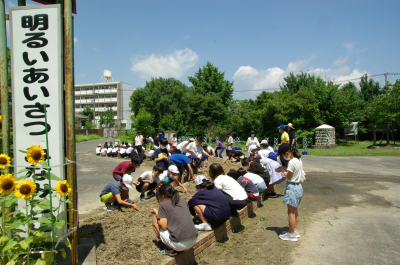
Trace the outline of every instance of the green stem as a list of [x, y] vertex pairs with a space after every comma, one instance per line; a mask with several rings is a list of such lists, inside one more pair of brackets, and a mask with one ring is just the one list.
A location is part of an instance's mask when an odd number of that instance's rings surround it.
[[[30, 221], [31, 219], [29, 218], [28, 209], [28, 200], [26, 200], [26, 211], [27, 223], [28, 239], [31, 231], [31, 229], [30, 229], [31, 227]], [[27, 265], [31, 264], [30, 263], [30, 245], [31, 247], [30, 242], [28, 246], [27, 261]]]
[[[53, 207], [52, 202], [51, 182], [50, 177], [50, 160], [48, 138], [48, 130], [46, 125], [45, 127], [46, 142], [47, 154], [46, 153], [47, 157], [48, 177], [49, 183], [50, 199], [51, 219], [52, 226], [51, 224], [52, 232], [52, 250], [54, 251], [55, 242], [54, 225]], [[45, 124], [47, 124], [47, 113], [46, 104], [44, 104], [44, 110], [45, 120]], [[56, 265], [56, 256], [55, 252], [53, 256], [54, 260], [54, 265]]]

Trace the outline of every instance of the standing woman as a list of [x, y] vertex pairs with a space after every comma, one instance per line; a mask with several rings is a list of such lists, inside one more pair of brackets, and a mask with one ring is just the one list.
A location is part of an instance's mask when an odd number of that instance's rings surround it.
[[209, 174], [211, 178], [214, 182], [215, 186], [223, 192], [230, 206], [232, 216], [235, 217], [240, 214], [236, 211], [245, 207], [247, 203], [247, 197], [248, 197], [246, 192], [243, 188], [236, 180], [229, 176], [225, 174], [223, 169], [221, 165], [216, 163], [212, 163], [209, 168]]
[[137, 134], [134, 141], [134, 146], [136, 150], [137, 154], [143, 158], [143, 156], [142, 152], [144, 153], [142, 149], [143, 139], [143, 137], [141, 132], [140, 129], [137, 133]]
[[173, 134], [172, 143], [172, 148], [171, 153], [173, 153], [173, 150], [176, 148], [177, 144], [177, 140], [178, 142], [177, 137], [177, 135], [175, 134]]
[[256, 136], [255, 138], [255, 131], [251, 131], [251, 138], [250, 136], [247, 140], [246, 146], [244, 150], [246, 152], [247, 148], [249, 150], [251, 149], [249, 148], [260, 147], [260, 144], [257, 138]]
[[226, 133], [227, 137], [225, 141], [226, 151], [226, 156], [229, 156], [230, 155], [230, 151], [232, 150], [233, 141], [233, 137], [231, 135], [230, 131], [227, 131]]
[[287, 125], [288, 129], [289, 138], [289, 142], [292, 146], [296, 147], [296, 141], [295, 132], [295, 128], [294, 128], [292, 123], [290, 123]]
[[296, 151], [294, 147], [289, 144], [285, 143], [280, 145], [278, 153], [288, 162], [287, 168], [281, 167], [276, 169], [277, 172], [281, 172], [285, 175], [288, 180], [286, 184], [284, 194], [283, 203], [287, 204], [289, 221], [289, 230], [280, 235], [279, 238], [283, 240], [293, 241], [295, 242], [300, 236], [298, 230], [298, 220], [299, 220], [297, 207], [298, 207], [301, 201], [303, 193], [303, 189], [301, 184], [305, 179], [305, 174], [303, 170], [302, 162], [300, 159], [301, 155]]
[[178, 192], [168, 183], [161, 185], [156, 194], [156, 197], [159, 203], [159, 210], [153, 208], [149, 211], [156, 215], [152, 221], [153, 228], [157, 236], [159, 237], [166, 247], [166, 249], [160, 249], [161, 253], [172, 257], [177, 255], [177, 251], [184, 251], [193, 247], [197, 240], [198, 232], [194, 225], [187, 203], [180, 197]]

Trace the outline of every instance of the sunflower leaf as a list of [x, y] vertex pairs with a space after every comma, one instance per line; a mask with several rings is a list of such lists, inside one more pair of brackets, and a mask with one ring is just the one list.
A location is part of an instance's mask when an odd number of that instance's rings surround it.
[[18, 227], [22, 225], [22, 222], [19, 220], [17, 220], [13, 222], [9, 227], [11, 229], [17, 228]]
[[51, 173], [47, 172], [43, 175], [46, 179], [61, 181], [61, 179], [55, 175]]
[[12, 239], [8, 241], [7, 242], [1, 251], [5, 252], [13, 248], [17, 243], [15, 239]]
[[41, 200], [39, 204], [37, 204], [37, 206], [44, 210], [49, 210], [50, 208], [50, 201], [46, 199], [42, 199], [44, 200]]
[[40, 223], [44, 223], [47, 224], [52, 222], [47, 218], [43, 217], [39, 217], [41, 218], [38, 218], [38, 222]]
[[10, 197], [6, 200], [5, 205], [6, 207], [10, 207], [15, 203], [17, 202], [17, 198], [15, 197]]
[[67, 199], [63, 202], [70, 204], [74, 204], [68, 199]]
[[28, 169], [23, 169], [19, 171], [15, 174], [19, 174], [24, 172], [31, 171]]
[[22, 150], [18, 150], [22, 153], [25, 153], [26, 155], [27, 151], [25, 150], [26, 151]]
[[19, 242], [20, 246], [25, 250], [28, 249], [29, 245], [33, 240], [33, 237], [31, 236]]
[[61, 229], [65, 224], [65, 220], [61, 220], [57, 222], [56, 221], [55, 226], [59, 229]]
[[65, 243], [66, 247], [70, 248], [71, 250], [71, 244], [68, 237], [65, 238]]
[[47, 161], [43, 161], [38, 163], [43, 167], [48, 167], [48, 165]]
[[[16, 177], [15, 180], [21, 180], [26, 179], [26, 175], [21, 175], [23, 176]], [[17, 174], [18, 174], [18, 173], [17, 172]]]

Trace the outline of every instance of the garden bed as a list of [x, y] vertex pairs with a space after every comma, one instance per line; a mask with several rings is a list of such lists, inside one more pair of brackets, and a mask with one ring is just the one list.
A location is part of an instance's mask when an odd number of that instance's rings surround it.
[[[95, 239], [97, 248], [97, 264], [162, 264], [170, 259], [170, 258], [158, 252], [158, 247], [160, 243], [153, 230], [151, 221], [154, 215], [150, 213], [150, 209], [154, 208], [158, 209], [158, 201], [154, 198], [136, 202], [141, 211], [136, 211], [130, 208], [126, 209], [124, 208], [108, 212], [103, 212], [80, 221], [79, 237], [84, 238], [90, 238]], [[188, 191], [185, 195], [181, 187], [177, 187], [181, 197], [186, 201], [190, 199], [196, 191], [195, 187], [193, 182], [184, 184]], [[228, 162], [222, 165], [226, 174], [231, 169], [237, 169], [241, 167], [241, 163], [232, 162]], [[198, 172], [209, 178], [207, 165], [202, 172]], [[199, 232], [199, 240], [210, 232]], [[222, 159], [216, 158], [208, 164], [213, 162], [222, 163]]]

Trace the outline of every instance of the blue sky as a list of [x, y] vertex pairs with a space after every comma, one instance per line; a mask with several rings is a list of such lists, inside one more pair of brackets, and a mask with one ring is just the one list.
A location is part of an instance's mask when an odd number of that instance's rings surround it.
[[[400, 73], [400, 40], [399, 19], [400, 1], [358, 1], [354, 0], [316, 1], [309, 0], [255, 1], [248, 0], [236, 1], [215, 0], [189, 1], [177, 0], [165, 1], [106, 0], [77, 0], [77, 14], [75, 18], [75, 76], [76, 84], [82, 84], [99, 82], [105, 68], [111, 71], [115, 81], [121, 81], [131, 84], [133, 89], [141, 87], [152, 77], [174, 77], [189, 85], [188, 76], [192, 76], [198, 69], [209, 61], [225, 73], [225, 78], [234, 82], [235, 90], [251, 90], [244, 92], [234, 92], [234, 99], [254, 98], [261, 92], [257, 90], [278, 88], [284, 77], [291, 72], [310, 71], [324, 78], [337, 81], [357, 78], [365, 74]], [[17, 5], [17, 0], [6, 0], [6, 6]], [[393, 83], [400, 75], [388, 75], [388, 80]], [[384, 84], [384, 76], [379, 76], [374, 78]], [[27, 4], [35, 4], [29, 0]]]

